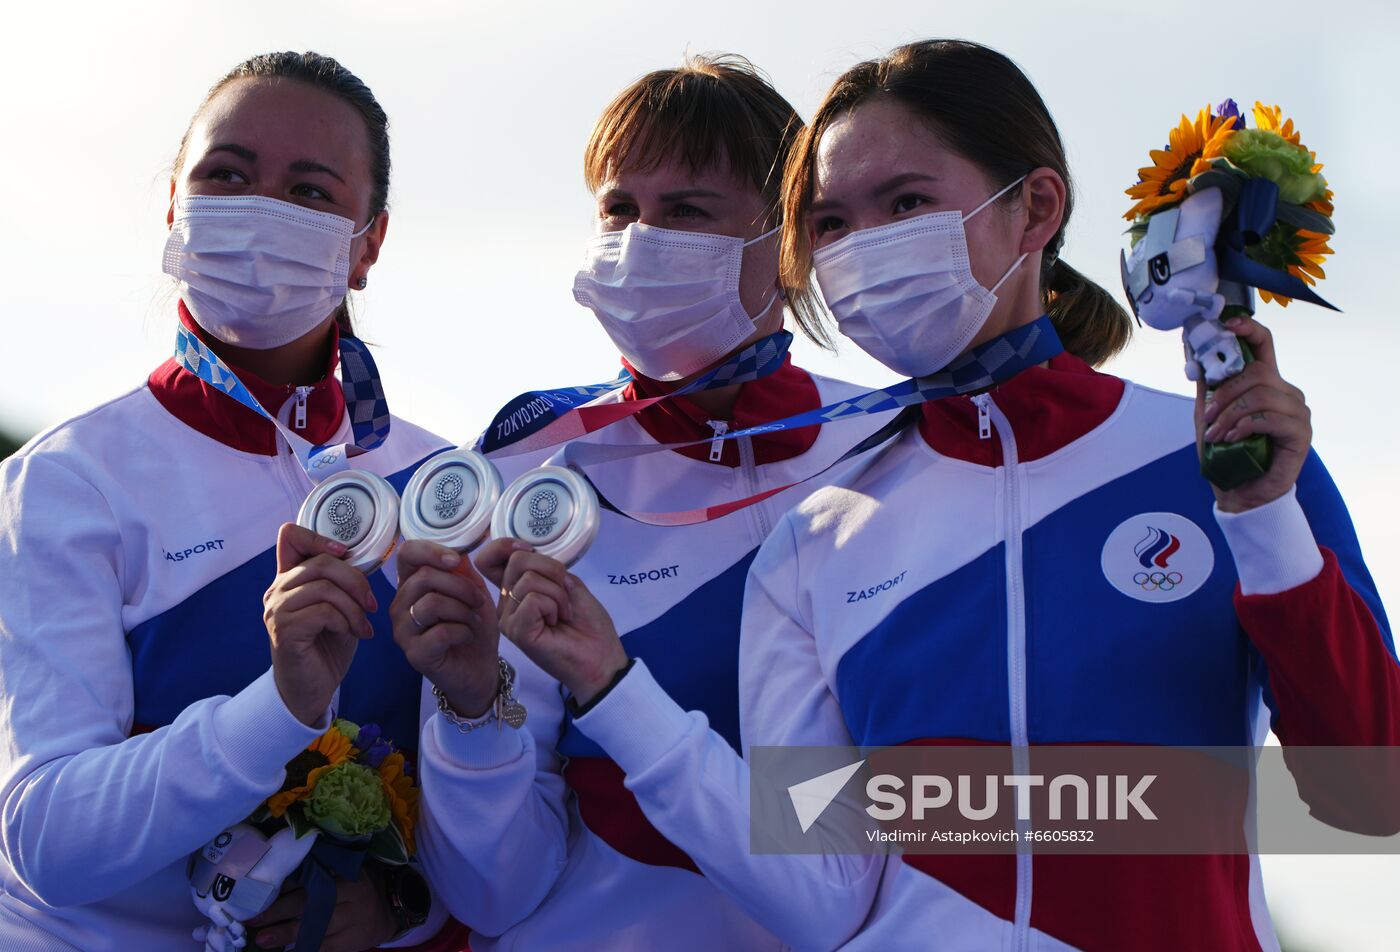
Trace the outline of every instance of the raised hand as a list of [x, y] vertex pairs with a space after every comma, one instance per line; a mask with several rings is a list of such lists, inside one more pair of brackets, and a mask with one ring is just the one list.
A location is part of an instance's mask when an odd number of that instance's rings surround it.
[[467, 559], [452, 550], [426, 541], [409, 541], [398, 552], [399, 577], [403, 579], [390, 610], [395, 641], [401, 647], [411, 665], [442, 691], [450, 705], [461, 715], [474, 718], [485, 714], [496, 696], [499, 684], [498, 650], [499, 629], [493, 595]]
[[1266, 473], [1227, 492], [1213, 486], [1220, 510], [1240, 513], [1284, 496], [1295, 483], [1310, 450], [1312, 434], [1310, 411], [1300, 390], [1280, 377], [1272, 336], [1268, 329], [1251, 318], [1239, 317], [1224, 323], [1227, 329], [1249, 343], [1255, 358], [1242, 372], [1218, 386], [1207, 404], [1204, 384], [1198, 384], [1196, 415], [1198, 442], [1233, 442], [1254, 434], [1268, 434], [1273, 444], [1272, 464]]
[[629, 661], [609, 614], [581, 581], [556, 560], [536, 553], [528, 544], [512, 539], [497, 539], [484, 546], [475, 559], [481, 572], [502, 590], [498, 608], [502, 632], [541, 668], [566, 686], [579, 704], [585, 704], [601, 692]]
[[276, 551], [278, 572], [264, 596], [264, 621], [270, 638], [274, 678], [282, 699], [291, 712], [310, 727], [322, 720], [335, 692], [350, 667], [359, 640], [374, 636], [368, 614], [378, 609], [367, 576], [340, 559], [347, 547], [290, 522], [279, 529]]

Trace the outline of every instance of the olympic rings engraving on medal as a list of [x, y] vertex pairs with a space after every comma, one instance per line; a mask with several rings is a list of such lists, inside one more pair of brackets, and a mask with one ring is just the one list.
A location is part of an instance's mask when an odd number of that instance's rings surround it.
[[528, 508], [531, 519], [528, 526], [533, 535], [540, 537], [548, 535], [558, 523], [558, 519], [553, 517], [559, 506], [559, 496], [553, 491], [548, 489], [541, 489], [530, 498]]
[[434, 492], [438, 502], [434, 507], [434, 511], [442, 518], [451, 519], [459, 512], [463, 504], [461, 497], [465, 485], [461, 476], [457, 473], [449, 472], [440, 479], [435, 488]]
[[327, 516], [336, 527], [333, 534], [342, 541], [348, 541], [357, 535], [362, 521], [357, 515], [357, 506], [353, 498], [345, 493], [334, 498], [327, 507]]

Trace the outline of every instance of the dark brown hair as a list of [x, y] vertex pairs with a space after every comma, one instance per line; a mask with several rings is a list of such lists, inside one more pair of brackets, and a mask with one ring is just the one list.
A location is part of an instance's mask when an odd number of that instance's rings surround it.
[[[1043, 303], [1067, 350], [1094, 365], [1101, 364], [1128, 343], [1133, 322], [1114, 296], [1058, 258], [1073, 207], [1073, 190], [1063, 145], [1050, 113], [1032, 84], [1009, 58], [980, 44], [956, 40], [934, 39], [901, 46], [884, 58], [859, 63], [838, 78], [795, 146], [785, 170], [782, 266], [784, 284], [811, 271], [811, 248], [805, 219], [812, 195], [815, 152], [822, 135], [832, 123], [871, 97], [888, 97], [904, 106], [930, 126], [953, 150], [979, 167], [998, 188], [1037, 168], [1051, 168], [1066, 184], [1066, 201], [1061, 226], [1044, 248], [1040, 281]], [[825, 322], [823, 313], [816, 310], [799, 316], [804, 325]], [[1001, 202], [1020, 200], [1014, 189]]]
[[[364, 121], [370, 153], [371, 188], [370, 203], [371, 219], [387, 209], [391, 165], [387, 115], [368, 86], [334, 58], [310, 51], [301, 53], [285, 51], [257, 55], [237, 65], [210, 88], [182, 137], [174, 165], [174, 175], [178, 176], [185, 161], [189, 135], [195, 121], [215, 96], [231, 82], [246, 78], [271, 78], [296, 80], [336, 96], [357, 110]], [[354, 336], [347, 298], [336, 315], [341, 332]]]
[[[777, 221], [781, 213], [781, 175], [802, 129], [801, 118], [758, 69], [744, 57], [732, 54], [709, 54], [688, 57], [681, 67], [650, 72], [623, 90], [604, 110], [593, 129], [584, 153], [584, 177], [589, 190], [597, 192], [612, 168], [648, 169], [676, 155], [693, 171], [727, 167], [738, 180], [751, 182], [766, 202], [765, 223]], [[829, 341], [825, 327], [809, 318], [819, 311], [809, 272], [782, 283], [786, 298], [804, 332], [819, 344]]]

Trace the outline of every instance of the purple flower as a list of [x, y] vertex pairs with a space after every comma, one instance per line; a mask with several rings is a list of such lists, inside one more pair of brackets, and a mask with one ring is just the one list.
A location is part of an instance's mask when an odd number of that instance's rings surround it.
[[393, 746], [387, 741], [381, 739], [376, 741], [362, 752], [361, 759], [367, 766], [377, 770], [385, 758], [393, 752]]
[[1236, 120], [1231, 128], [1240, 129], [1244, 128], [1244, 120], [1240, 113], [1237, 103], [1232, 99], [1227, 98], [1216, 107], [1216, 115], [1221, 118], [1230, 118]]
[[356, 741], [356, 745], [362, 750], [366, 750], [382, 739], [382, 732], [379, 726], [375, 724], [365, 724], [360, 726]]

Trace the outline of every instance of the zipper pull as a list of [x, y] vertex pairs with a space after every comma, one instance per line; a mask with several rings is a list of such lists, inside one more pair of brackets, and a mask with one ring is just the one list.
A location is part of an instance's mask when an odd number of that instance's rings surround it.
[[711, 444], [709, 458], [710, 462], [721, 462], [725, 443], [719, 437], [728, 432], [729, 426], [727, 422], [711, 420], [707, 422], [714, 432], [715, 438]]
[[296, 391], [296, 403], [294, 409], [294, 416], [293, 429], [304, 430], [307, 426], [307, 398], [314, 388], [310, 386], [297, 386]]
[[978, 431], [980, 440], [990, 439], [992, 430], [988, 406], [990, 399], [989, 395], [985, 393], [971, 395], [971, 400], [978, 409]]

